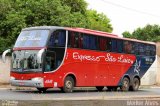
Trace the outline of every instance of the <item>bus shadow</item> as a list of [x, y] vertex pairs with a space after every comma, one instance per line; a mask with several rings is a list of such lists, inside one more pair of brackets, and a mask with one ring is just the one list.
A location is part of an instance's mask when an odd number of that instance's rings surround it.
[[[140, 93], [138, 92], [144, 93], [142, 92], [146, 93], [144, 92], [149, 92], [149, 91], [141, 89], [137, 91], [125, 91], [127, 92], [119, 90], [115, 91], [110, 91], [106, 89], [104, 89], [101, 91], [99, 91], [95, 89], [73, 89], [75, 90], [71, 93], [95, 93], [100, 92], [104, 93], [102, 92], [110, 93], [114, 93], [112, 92], [119, 93], [133, 93], [131, 92], [136, 93]], [[36, 89], [30, 89], [24, 90], [26, 89], [18, 90], [11, 90], [14, 92], [27, 93], [42, 94], [50, 94], [55, 93], [60, 94], [64, 94], [64, 91], [63, 93], [60, 89], [56, 89], [52, 88], [50, 89], [49, 89], [45, 92], [40, 92]], [[70, 93], [65, 93], [67, 94], [68, 94]]]

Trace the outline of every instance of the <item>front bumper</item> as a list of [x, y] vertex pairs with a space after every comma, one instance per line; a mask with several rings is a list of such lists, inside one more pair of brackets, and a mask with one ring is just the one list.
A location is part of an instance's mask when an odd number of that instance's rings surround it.
[[17, 80], [12, 78], [11, 80], [10, 78], [10, 82], [12, 86], [17, 86], [26, 87], [30, 87], [43, 88], [44, 87], [43, 80], [42, 78], [34, 78], [30, 80]]

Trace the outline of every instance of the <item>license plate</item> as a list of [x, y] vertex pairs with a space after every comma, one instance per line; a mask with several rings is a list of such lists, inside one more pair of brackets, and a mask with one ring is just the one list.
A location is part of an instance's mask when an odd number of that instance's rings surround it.
[[19, 85], [24, 85], [24, 82], [19, 82]]

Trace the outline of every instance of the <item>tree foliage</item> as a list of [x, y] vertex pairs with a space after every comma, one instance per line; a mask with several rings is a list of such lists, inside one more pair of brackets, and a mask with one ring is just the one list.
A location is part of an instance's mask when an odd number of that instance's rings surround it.
[[131, 33], [127, 31], [126, 31], [122, 33], [124, 37], [137, 39], [147, 41], [151, 41], [156, 42], [160, 41], [160, 26], [158, 25], [148, 25], [150, 24], [146, 25], [146, 26], [142, 28], [138, 28], [132, 33]]
[[97, 11], [93, 10], [88, 10], [87, 12], [88, 24], [88, 28], [96, 30], [99, 30], [107, 32], [112, 32], [113, 29], [110, 23], [110, 21], [103, 13], [99, 14], [101, 13], [97, 13]]
[[0, 0], [0, 30], [0, 51], [2, 52], [6, 48], [11, 47], [14, 43], [22, 28], [34, 26], [42, 26], [46, 25], [51, 26], [56, 26], [75, 27], [80, 27], [93, 29], [105, 31], [112, 32], [112, 27], [108, 18], [103, 14], [98, 14], [96, 11], [92, 10], [87, 10], [87, 3], [83, 0]]

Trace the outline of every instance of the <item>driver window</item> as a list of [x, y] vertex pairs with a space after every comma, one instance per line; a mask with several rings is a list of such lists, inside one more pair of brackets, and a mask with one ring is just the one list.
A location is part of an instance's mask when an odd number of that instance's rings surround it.
[[50, 51], [46, 53], [45, 64], [44, 72], [45, 70], [45, 72], [52, 71], [55, 69], [55, 53], [54, 52], [50, 52]]

